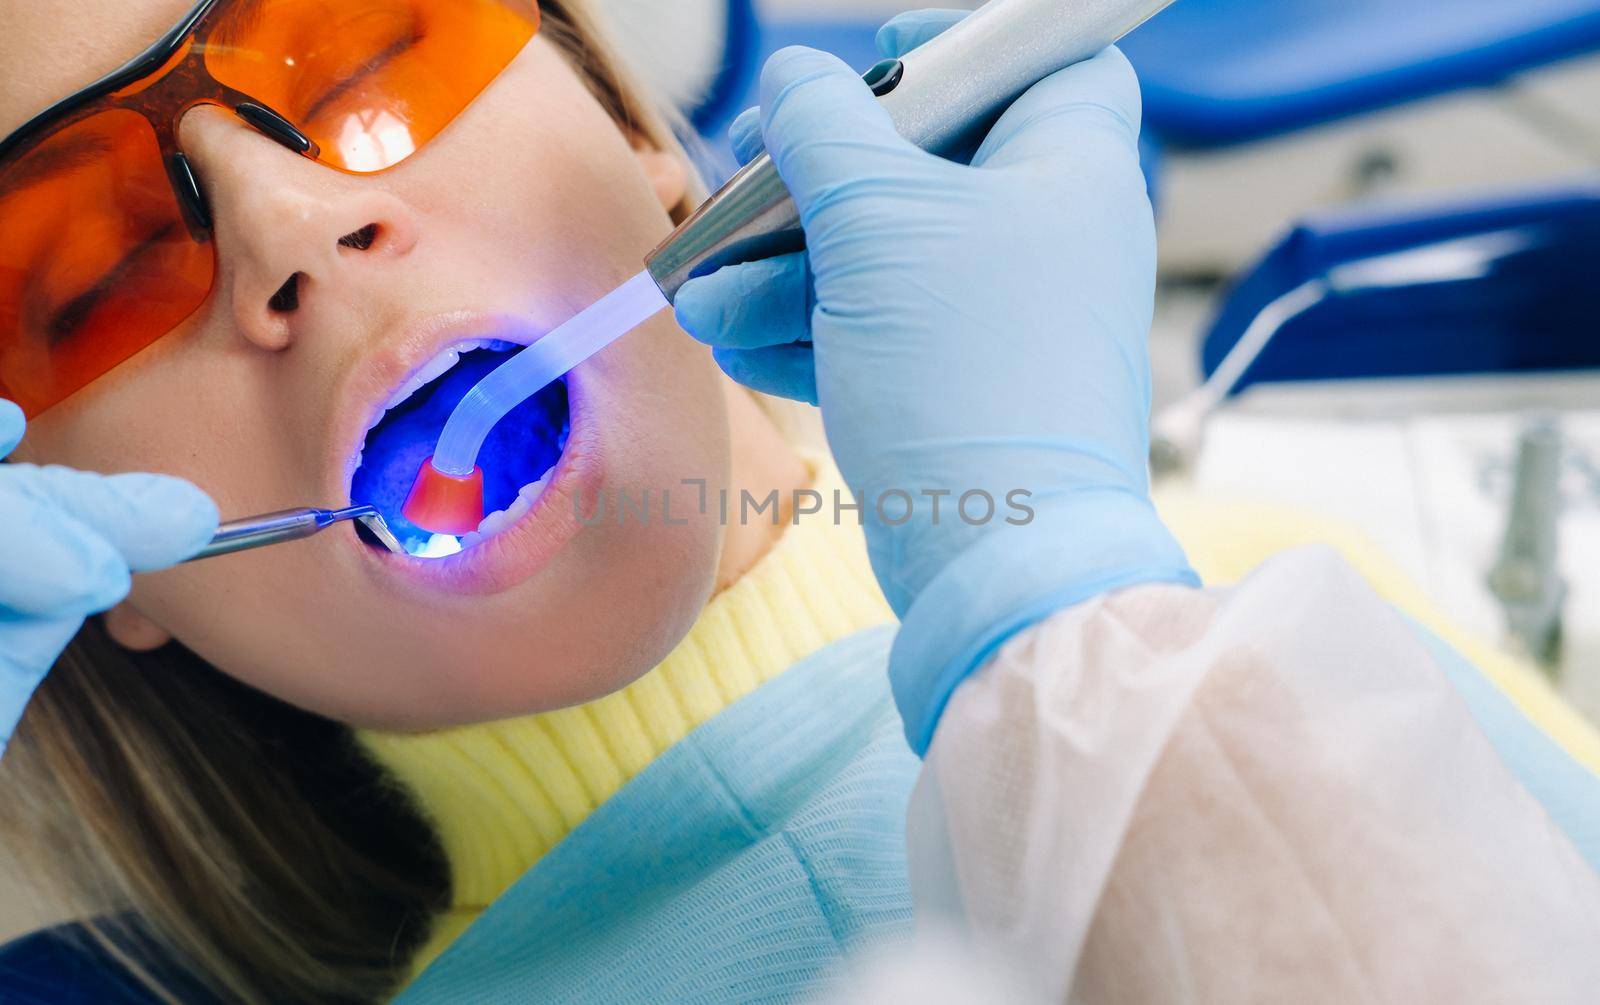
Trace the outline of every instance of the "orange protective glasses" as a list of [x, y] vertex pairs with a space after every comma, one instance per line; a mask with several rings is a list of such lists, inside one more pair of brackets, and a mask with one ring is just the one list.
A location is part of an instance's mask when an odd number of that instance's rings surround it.
[[74, 393], [175, 328], [206, 301], [217, 271], [204, 190], [177, 142], [178, 122], [199, 104], [219, 105], [294, 152], [346, 173], [376, 173], [398, 164], [445, 128], [522, 50], [540, 25], [536, 0], [205, 0], [155, 46], [114, 74], [46, 111], [0, 143], [0, 396], [16, 401], [30, 417]]

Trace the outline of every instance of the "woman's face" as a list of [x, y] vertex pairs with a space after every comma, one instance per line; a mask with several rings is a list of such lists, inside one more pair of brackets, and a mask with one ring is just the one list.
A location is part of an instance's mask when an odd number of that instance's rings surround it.
[[[221, 109], [201, 107], [185, 116], [179, 137], [211, 204], [219, 268], [211, 299], [178, 330], [32, 422], [18, 458], [102, 471], [147, 470], [181, 475], [211, 493], [226, 519], [295, 506], [344, 504], [368, 427], [410, 377], [465, 338], [534, 339], [639, 270], [643, 257], [672, 227], [665, 208], [683, 195], [684, 169], [674, 157], [630, 142], [551, 42], [536, 37], [513, 64], [443, 132], [406, 161], [380, 175], [348, 176], [294, 155]], [[682, 635], [710, 592], [721, 537], [687, 490], [672, 504], [673, 518], [577, 520], [571, 499], [653, 491], [702, 478], [713, 493], [728, 482], [727, 402], [710, 358], [675, 327], [669, 312], [640, 328], [571, 373], [570, 433], [542, 497], [510, 528], [455, 558], [431, 561], [386, 555], [342, 528], [309, 540], [137, 577], [129, 607], [112, 622], [126, 637], [174, 635], [223, 670], [298, 705], [359, 725], [411, 729], [487, 719], [578, 702], [615, 689], [653, 665]], [[184, 15], [192, 0], [0, 0], [0, 134], [133, 57]], [[389, 443], [394, 470], [369, 470], [362, 488], [398, 494], [416, 460]], [[273, 297], [296, 274], [298, 305]], [[371, 245], [339, 240], [365, 229]], [[530, 449], [555, 453], [551, 434]]]

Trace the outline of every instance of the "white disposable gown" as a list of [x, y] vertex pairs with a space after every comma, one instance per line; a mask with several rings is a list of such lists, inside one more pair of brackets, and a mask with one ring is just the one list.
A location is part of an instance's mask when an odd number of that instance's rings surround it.
[[[1234, 589], [1194, 590], [1162, 585], [1131, 589], [1062, 611], [1014, 640], [955, 693], [939, 725], [910, 807], [908, 834], [913, 895], [921, 923], [955, 925], [989, 961], [1003, 957], [1047, 1002], [1600, 1001], [1600, 877], [1499, 758], [1413, 627], [1329, 550], [1305, 549], [1275, 558]], [[880, 974], [869, 984], [892, 999], [896, 982]]]

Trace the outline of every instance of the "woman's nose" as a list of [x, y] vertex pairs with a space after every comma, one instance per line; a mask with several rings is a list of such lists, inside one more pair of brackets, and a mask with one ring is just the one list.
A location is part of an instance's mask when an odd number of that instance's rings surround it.
[[218, 295], [229, 297], [238, 332], [252, 344], [275, 351], [289, 347], [311, 318], [340, 310], [370, 314], [365, 294], [376, 295], [379, 283], [392, 280], [384, 264], [409, 253], [419, 237], [415, 216], [403, 201], [368, 179], [347, 175], [297, 156], [220, 109], [200, 107], [185, 117], [181, 127], [182, 145], [198, 176], [209, 205], [219, 257]]

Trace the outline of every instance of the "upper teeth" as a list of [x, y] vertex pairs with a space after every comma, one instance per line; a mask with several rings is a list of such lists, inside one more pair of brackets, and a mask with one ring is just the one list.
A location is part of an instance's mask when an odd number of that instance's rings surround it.
[[385, 405], [385, 411], [391, 410], [406, 400], [418, 390], [450, 370], [459, 360], [459, 350], [451, 349], [434, 358], [402, 385]]
[[479, 349], [490, 349], [505, 351], [516, 348], [516, 343], [495, 339], [471, 339], [456, 343], [445, 349], [423, 366], [404, 383], [386, 403], [382, 411], [371, 421], [374, 426], [381, 420], [383, 414], [403, 403], [423, 387], [442, 376], [454, 367], [464, 353]]

